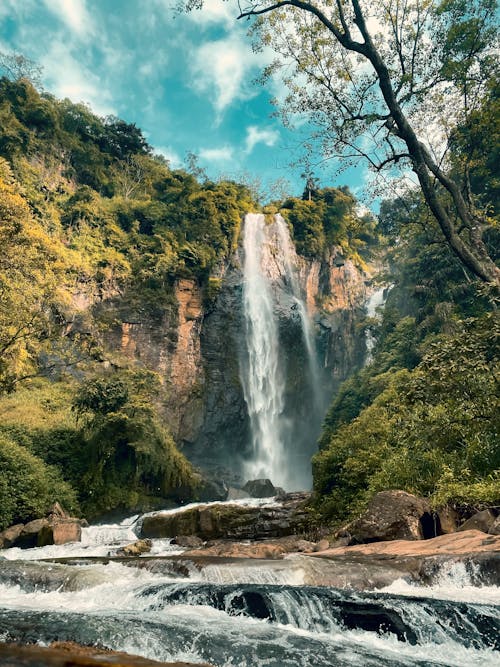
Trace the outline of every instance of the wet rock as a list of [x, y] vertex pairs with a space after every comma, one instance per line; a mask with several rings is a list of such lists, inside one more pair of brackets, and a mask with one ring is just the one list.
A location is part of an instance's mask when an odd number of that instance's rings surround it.
[[224, 501], [228, 498], [228, 488], [223, 480], [204, 479], [203, 482], [198, 491], [198, 497], [201, 502]]
[[489, 533], [490, 534], [495, 536], [500, 535], [500, 516], [498, 516], [490, 527], [488, 531]]
[[9, 548], [14, 545], [16, 541], [19, 537], [24, 527], [24, 524], [18, 524], [11, 526], [0, 533], [0, 549]]
[[330, 543], [327, 539], [323, 539], [316, 543], [313, 550], [315, 552], [320, 552], [325, 550], [329, 548], [330, 547]]
[[136, 541], [117, 550], [116, 555], [129, 557], [134, 556], [139, 556], [144, 553], [148, 553], [152, 547], [152, 543], [150, 539], [141, 539]]
[[227, 496], [227, 500], [234, 500], [243, 499], [251, 497], [250, 494], [242, 489], [237, 488], [233, 487], [229, 487]]
[[309, 525], [309, 516], [304, 507], [304, 502], [311, 494], [289, 494], [282, 505], [264, 505], [259, 507], [217, 504], [188, 509], [171, 514], [156, 514], [144, 517], [140, 529], [140, 537], [163, 538], [185, 535], [195, 535], [203, 540], [226, 538], [234, 540], [272, 538], [303, 533]]
[[[82, 646], [73, 642], [55, 642], [49, 647], [41, 647], [37, 645], [0, 644], [0, 663], [5, 667], [70, 667], [105, 667], [114, 665], [118, 667], [193, 667], [191, 663], [180, 662], [170, 663], [160, 662], [124, 653], [93, 647]], [[204, 667], [209, 667], [206, 663]]]
[[201, 547], [205, 543], [200, 538], [194, 535], [185, 536], [177, 536], [173, 539], [171, 543], [179, 546], [188, 548], [193, 549]]
[[296, 543], [296, 550], [297, 552], [306, 553], [312, 553], [315, 549], [315, 543], [307, 540], [298, 540]]
[[37, 546], [54, 545], [60, 545], [72, 542], [80, 542], [82, 527], [80, 520], [71, 518], [57, 518], [40, 529], [37, 540]]
[[258, 479], [247, 481], [243, 488], [251, 497], [258, 498], [274, 497], [277, 494], [276, 489], [272, 483], [269, 479]]
[[396, 490], [394, 491], [384, 491], [377, 494], [371, 500], [365, 513], [358, 519], [350, 523], [338, 533], [338, 537], [350, 537], [350, 543], [354, 544], [393, 540], [419, 540], [434, 537], [436, 533], [430, 507], [426, 500], [403, 491]]
[[449, 534], [455, 532], [457, 529], [459, 520], [459, 516], [457, 512], [452, 508], [448, 507], [443, 507], [437, 511], [437, 516], [439, 521], [439, 525], [441, 534]]
[[43, 529], [49, 527], [48, 519], [44, 518], [42, 519], [36, 519], [25, 524], [19, 536], [15, 541], [13, 545], [14, 546], [22, 548], [31, 548], [41, 546], [39, 543], [39, 535]]
[[457, 531], [478, 530], [488, 534], [496, 519], [495, 514], [491, 510], [487, 509], [475, 514], [461, 525]]

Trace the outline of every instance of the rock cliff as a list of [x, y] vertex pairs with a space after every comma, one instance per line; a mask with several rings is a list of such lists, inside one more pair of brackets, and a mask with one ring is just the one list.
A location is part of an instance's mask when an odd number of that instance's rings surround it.
[[[93, 311], [93, 317], [103, 323], [101, 336], [104, 348], [116, 362], [135, 362], [159, 373], [164, 383], [160, 407], [179, 446], [193, 462], [216, 475], [237, 482], [243, 460], [249, 456], [251, 443], [248, 415], [242, 388], [240, 365], [244, 346], [242, 300], [242, 252], [240, 247], [213, 279], [215, 287], [210, 295], [193, 279], [179, 279], [166, 295], [164, 303], [154, 309], [133, 302], [127, 295], [114, 292], [94, 299], [80, 295], [76, 298], [84, 321], [86, 312]], [[298, 444], [289, 451], [298, 466], [309, 466], [310, 456], [314, 453], [322, 417], [331, 398], [341, 382], [362, 364], [365, 353], [364, 334], [355, 326], [363, 315], [370, 277], [342, 255], [340, 248], [331, 248], [322, 258], [310, 259], [291, 254], [298, 282], [311, 321], [319, 372], [313, 392], [305, 369], [307, 353], [301, 332], [300, 314], [291, 294], [283, 258], [271, 246], [269, 254], [273, 266], [269, 267], [278, 316], [280, 347], [286, 374], [285, 416], [293, 416], [293, 441]]]

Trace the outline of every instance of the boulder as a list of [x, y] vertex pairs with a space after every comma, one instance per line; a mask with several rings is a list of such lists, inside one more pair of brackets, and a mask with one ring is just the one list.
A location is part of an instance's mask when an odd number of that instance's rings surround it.
[[394, 540], [419, 540], [434, 537], [437, 531], [434, 525], [430, 507], [426, 500], [400, 490], [381, 492], [375, 495], [369, 503], [367, 509], [363, 515], [343, 528], [336, 536], [341, 537], [349, 537], [350, 544], [355, 544]]
[[19, 537], [24, 527], [24, 524], [18, 524], [11, 526], [0, 533], [0, 549], [4, 549], [9, 548], [14, 545], [16, 541]]
[[248, 492], [238, 488], [233, 487], [229, 487], [227, 496], [227, 500], [237, 500], [242, 499], [249, 498], [251, 497], [249, 493]]
[[194, 535], [187, 536], [177, 536], [173, 539], [171, 543], [178, 546], [193, 549], [201, 547], [205, 543], [200, 538]]
[[309, 527], [309, 516], [303, 505], [311, 494], [288, 494], [282, 504], [256, 507], [231, 504], [216, 504], [191, 508], [173, 513], [159, 513], [145, 516], [140, 527], [140, 536], [150, 538], [163, 538], [194, 535], [205, 541], [223, 538], [235, 540], [275, 538], [304, 532]]
[[225, 501], [228, 496], [228, 488], [223, 480], [211, 479], [203, 479], [198, 491], [197, 495], [200, 502]]
[[490, 527], [488, 532], [492, 535], [496, 536], [500, 535], [500, 516], [498, 516]]
[[38, 535], [37, 546], [53, 545], [60, 545], [72, 542], [77, 542], [81, 541], [81, 534], [82, 528], [80, 520], [72, 518], [58, 518], [51, 521], [49, 518], [49, 524], [42, 527]]
[[311, 553], [316, 550], [315, 549], [315, 543], [307, 540], [302, 539], [297, 541], [295, 547], [297, 552], [306, 553]]
[[[31, 548], [41, 546], [39, 543], [39, 534], [45, 529], [49, 527], [49, 521], [45, 518], [30, 521], [29, 523], [25, 524], [19, 536], [15, 541], [14, 546], [22, 548]], [[47, 542], [43, 543], [47, 545]]]
[[256, 498], [263, 498], [272, 497], [277, 494], [277, 490], [269, 479], [257, 479], [247, 481], [243, 488], [251, 497]]
[[320, 552], [325, 550], [329, 548], [330, 544], [328, 540], [327, 539], [323, 539], [321, 540], [315, 544], [313, 551], [316, 552]]
[[116, 555], [126, 557], [139, 556], [144, 553], [148, 553], [152, 547], [152, 543], [150, 539], [140, 539], [117, 550]]
[[437, 511], [437, 517], [439, 521], [440, 533], [443, 534], [449, 534], [455, 532], [457, 529], [459, 521], [459, 516], [457, 512], [453, 508], [446, 506]]
[[478, 530], [487, 533], [489, 532], [495, 522], [496, 518], [495, 514], [491, 510], [487, 509], [475, 514], [461, 525], [457, 531]]

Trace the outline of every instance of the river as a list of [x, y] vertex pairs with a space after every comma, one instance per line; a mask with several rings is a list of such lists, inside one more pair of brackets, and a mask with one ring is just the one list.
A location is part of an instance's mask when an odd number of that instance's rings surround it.
[[56, 640], [71, 640], [84, 644], [95, 644], [159, 660], [205, 661], [217, 667], [290, 667], [438, 665], [496, 667], [500, 662], [500, 588], [493, 586], [473, 586], [470, 574], [459, 564], [446, 567], [432, 586], [414, 586], [400, 579], [384, 589], [363, 592], [321, 585], [322, 568], [328, 568], [327, 560], [293, 554], [280, 561], [211, 559], [198, 562], [182, 555], [183, 550], [166, 540], [153, 540], [152, 552], [139, 558], [119, 561], [105, 558], [134, 539], [141, 517], [132, 517], [120, 523], [85, 528], [81, 543], [24, 550], [12, 548], [0, 552], [0, 640], [47, 643]]

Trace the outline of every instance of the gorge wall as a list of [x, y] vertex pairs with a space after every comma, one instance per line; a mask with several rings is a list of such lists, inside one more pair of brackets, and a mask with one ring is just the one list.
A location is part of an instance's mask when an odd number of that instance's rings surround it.
[[[244, 253], [241, 241], [237, 251], [210, 281], [210, 295], [193, 279], [178, 279], [172, 297], [154, 314], [131, 305], [124, 296], [112, 294], [92, 306], [96, 316], [107, 318], [108, 324], [102, 334], [104, 348], [112, 352], [116, 363], [133, 361], [159, 373], [163, 380], [161, 409], [181, 450], [196, 464], [213, 475], [236, 484], [244, 473], [244, 464], [252, 455], [251, 429], [242, 381], [242, 361], [245, 357], [244, 286]], [[297, 256], [292, 244], [288, 261], [271, 237], [265, 254], [264, 269], [272, 292], [278, 331], [280, 361], [285, 375], [283, 424], [288, 425], [289, 433], [285, 435], [290, 467], [301, 472], [289, 484], [304, 487], [310, 479], [310, 458], [314, 452], [322, 418], [331, 399], [341, 382], [363, 363], [366, 349], [363, 331], [356, 325], [364, 315], [364, 308], [370, 289], [369, 276], [343, 256], [340, 248], [332, 247], [321, 257], [312, 259]], [[308, 353], [302, 330], [301, 314], [290, 284], [290, 268], [285, 262], [290, 261], [309, 319], [317, 357], [317, 377], [313, 388], [306, 368]]]

